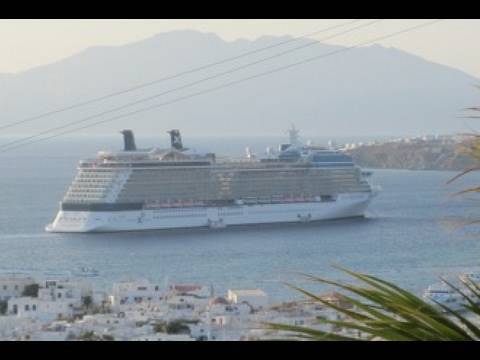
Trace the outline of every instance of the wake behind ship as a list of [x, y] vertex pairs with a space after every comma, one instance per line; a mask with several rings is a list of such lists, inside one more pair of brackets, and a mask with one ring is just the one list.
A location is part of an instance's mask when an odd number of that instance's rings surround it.
[[170, 130], [171, 149], [137, 149], [132, 130], [123, 130], [124, 150], [116, 152], [100, 151], [94, 159], [80, 161], [78, 172], [60, 205], [60, 209], [52, 224], [45, 228], [51, 232], [102, 232], [202, 227], [219, 228], [233, 225], [294, 222], [305, 222], [363, 216], [368, 205], [375, 192], [359, 167], [355, 166], [349, 156], [334, 150], [299, 144], [297, 130], [293, 128], [290, 132], [290, 143], [280, 145], [277, 152], [270, 152], [265, 158], [257, 159], [249, 153], [244, 160], [220, 160], [212, 153], [200, 154], [183, 147], [180, 131]]

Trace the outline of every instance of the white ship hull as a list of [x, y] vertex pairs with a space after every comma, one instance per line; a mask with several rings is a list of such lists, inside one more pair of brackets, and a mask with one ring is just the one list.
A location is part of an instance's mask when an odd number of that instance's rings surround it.
[[192, 207], [149, 209], [130, 211], [100, 211], [96, 212], [68, 211], [59, 211], [53, 223], [47, 226], [46, 230], [50, 232], [84, 233], [89, 232], [105, 232], [128, 231], [205, 227], [216, 228], [239, 225], [299, 222], [306, 222], [364, 216], [365, 211], [374, 193], [351, 193], [349, 194], [339, 194], [336, 201], [324, 202], [307, 202], [272, 204], [240, 205], [225, 207]]

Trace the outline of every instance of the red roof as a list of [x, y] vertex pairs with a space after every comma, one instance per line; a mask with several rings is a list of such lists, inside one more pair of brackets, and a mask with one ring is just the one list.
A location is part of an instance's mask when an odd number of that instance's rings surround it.
[[174, 290], [181, 292], [190, 292], [201, 289], [201, 286], [199, 285], [189, 284], [185, 284], [183, 285], [174, 285]]

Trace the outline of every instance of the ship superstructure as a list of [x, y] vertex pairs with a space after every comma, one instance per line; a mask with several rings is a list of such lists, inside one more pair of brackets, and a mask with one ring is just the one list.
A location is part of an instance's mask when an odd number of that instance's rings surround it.
[[184, 148], [179, 130], [170, 130], [171, 147], [167, 149], [137, 149], [132, 130], [123, 130], [124, 150], [115, 152], [100, 151], [94, 159], [80, 161], [78, 172], [60, 205], [60, 209], [53, 223], [46, 227], [49, 232], [96, 232], [199, 227], [222, 227], [234, 225], [285, 222], [301, 222], [362, 216], [375, 193], [360, 169], [354, 165], [350, 157], [338, 151], [299, 143], [298, 130], [291, 128], [289, 143], [280, 145], [278, 150], [258, 159], [251, 154], [242, 160], [217, 159], [214, 153], [200, 153]]

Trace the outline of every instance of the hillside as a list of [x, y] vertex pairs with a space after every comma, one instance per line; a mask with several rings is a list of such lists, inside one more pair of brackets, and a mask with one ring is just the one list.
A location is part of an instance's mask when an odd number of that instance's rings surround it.
[[439, 141], [415, 141], [413, 142], [387, 142], [382, 144], [361, 146], [348, 151], [358, 165], [367, 168], [392, 169], [429, 170], [448, 170], [459, 171], [471, 166], [474, 164], [471, 159], [458, 153], [459, 145], [456, 143], [443, 143]]

